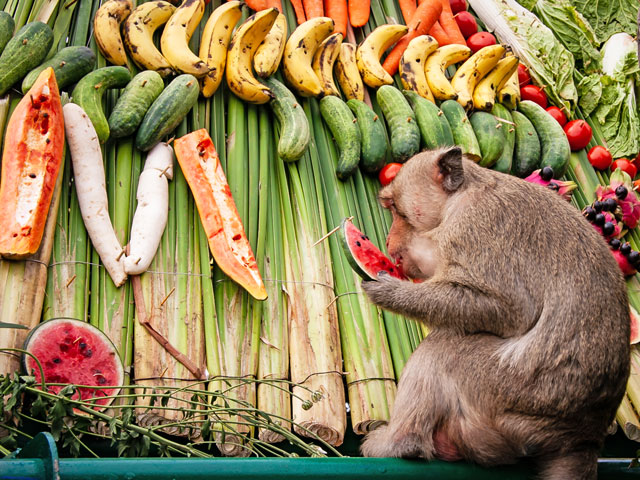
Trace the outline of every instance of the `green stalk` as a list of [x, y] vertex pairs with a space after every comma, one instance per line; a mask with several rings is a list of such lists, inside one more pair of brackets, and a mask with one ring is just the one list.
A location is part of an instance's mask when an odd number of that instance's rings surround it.
[[15, 13], [13, 15], [15, 22], [15, 27], [16, 31], [26, 24], [30, 13], [33, 2], [33, 0], [22, 0], [18, 2]]

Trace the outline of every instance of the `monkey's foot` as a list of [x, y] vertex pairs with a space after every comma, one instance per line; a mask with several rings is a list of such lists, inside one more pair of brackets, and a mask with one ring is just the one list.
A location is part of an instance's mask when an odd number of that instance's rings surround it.
[[440, 460], [447, 461], [458, 461], [463, 459], [457, 447], [443, 430], [436, 430], [433, 434], [433, 440], [435, 452], [435, 457]]

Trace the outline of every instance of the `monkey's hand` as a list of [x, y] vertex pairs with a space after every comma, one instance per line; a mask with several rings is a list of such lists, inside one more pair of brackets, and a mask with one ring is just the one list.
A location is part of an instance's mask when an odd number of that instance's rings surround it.
[[394, 305], [393, 300], [396, 296], [396, 292], [401, 291], [405, 288], [408, 282], [393, 277], [386, 272], [382, 271], [378, 273], [378, 279], [374, 281], [362, 281], [362, 287], [371, 301], [382, 308], [393, 309]]

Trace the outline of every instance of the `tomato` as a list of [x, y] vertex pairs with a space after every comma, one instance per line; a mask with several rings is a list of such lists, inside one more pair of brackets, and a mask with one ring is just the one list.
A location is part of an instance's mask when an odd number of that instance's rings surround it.
[[593, 167], [599, 170], [604, 170], [608, 169], [611, 165], [613, 159], [611, 154], [608, 149], [600, 145], [596, 145], [589, 150], [587, 156], [590, 163]]
[[459, 12], [466, 11], [467, 9], [467, 5], [466, 0], [450, 0], [450, 4], [452, 12], [454, 15]]
[[628, 159], [624, 158], [620, 158], [613, 162], [611, 166], [611, 170], [612, 172], [618, 169], [622, 170], [626, 173], [633, 179], [637, 174], [637, 170], [635, 166]]
[[462, 11], [455, 15], [454, 17], [459, 28], [462, 34], [465, 39], [476, 33], [478, 28], [477, 23], [473, 15], [467, 11]]
[[636, 169], [640, 170], [640, 154], [639, 152], [636, 156], [631, 162], [636, 168]]
[[525, 64], [520, 63], [517, 68], [519, 84], [521, 88], [522, 87], [531, 83], [531, 77], [528, 71], [528, 66], [527, 68]]
[[473, 34], [467, 38], [467, 46], [471, 49], [472, 53], [476, 53], [480, 49], [497, 43], [496, 39], [494, 35], [488, 32], [478, 32]]
[[563, 111], [559, 108], [555, 106], [551, 106], [547, 108], [546, 109], [546, 110], [553, 118], [557, 120], [560, 125], [564, 127], [564, 126], [567, 122], [567, 118]]
[[592, 136], [592, 129], [585, 120], [577, 119], [568, 122], [564, 127], [564, 130], [570, 145], [572, 151], [576, 151], [585, 148], [591, 140]]
[[381, 185], [385, 186], [391, 183], [402, 166], [402, 163], [389, 163], [382, 168], [378, 174]]
[[532, 101], [537, 104], [546, 109], [547, 105], [547, 97], [543, 90], [539, 87], [535, 85], [529, 84], [521, 87], [521, 100], [527, 100]]

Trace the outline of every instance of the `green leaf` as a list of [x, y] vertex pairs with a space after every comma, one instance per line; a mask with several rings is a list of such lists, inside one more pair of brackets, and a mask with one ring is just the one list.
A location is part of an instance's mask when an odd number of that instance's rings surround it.
[[637, 0], [608, 0], [604, 1], [582, 0], [571, 0], [571, 2], [576, 8], [589, 22], [599, 37], [604, 41], [610, 37], [613, 33], [624, 32], [635, 35], [637, 27], [636, 18], [638, 11], [638, 4]]

